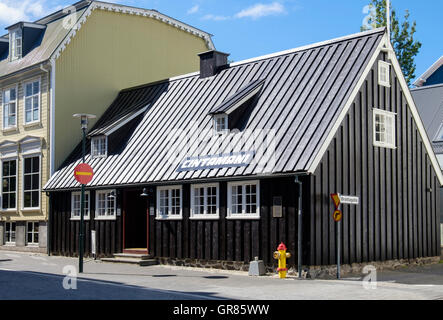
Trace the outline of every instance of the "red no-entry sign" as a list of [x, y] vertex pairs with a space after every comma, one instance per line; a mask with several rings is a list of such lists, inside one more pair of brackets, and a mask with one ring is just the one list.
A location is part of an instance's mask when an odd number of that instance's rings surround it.
[[74, 170], [74, 176], [77, 181], [82, 184], [86, 184], [90, 182], [92, 180], [93, 176], [93, 171], [92, 167], [85, 163], [80, 163], [82, 164], [77, 165]]

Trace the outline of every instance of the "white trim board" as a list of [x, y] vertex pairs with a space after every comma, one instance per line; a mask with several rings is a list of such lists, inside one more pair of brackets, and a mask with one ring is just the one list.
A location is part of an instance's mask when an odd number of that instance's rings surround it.
[[215, 48], [210, 34], [200, 30], [153, 10], [144, 9], [109, 3], [93, 1], [77, 21], [63, 41], [59, 44], [50, 57], [51, 62], [55, 61], [61, 54], [69, 44], [76, 34], [81, 28], [93, 11], [97, 9], [100, 10], [105, 10], [113, 12], [146, 17], [155, 19], [198, 37], [202, 38], [206, 43], [210, 50], [214, 50]]
[[435, 72], [443, 65], [443, 57], [442, 55], [427, 71], [426, 69], [425, 73], [420, 76], [413, 84], [414, 85], [418, 87], [424, 86], [422, 85], [425, 84], [428, 78]]
[[[386, 45], [389, 52], [394, 52], [393, 48], [387, 37], [386, 32], [365, 69], [336, 121], [331, 131], [330, 131], [323, 144], [316, 156], [309, 166], [308, 173], [314, 173], [316, 169], [328, 148], [336, 134], [354, 101], [369, 73], [379, 57], [380, 52], [386, 51]], [[398, 61], [395, 54], [389, 54], [389, 57], [400, 84], [401, 89], [406, 97], [406, 101], [408, 105], [430, 159], [440, 183], [443, 187], [443, 174], [426, 132], [409, 88], [405, 80]]]

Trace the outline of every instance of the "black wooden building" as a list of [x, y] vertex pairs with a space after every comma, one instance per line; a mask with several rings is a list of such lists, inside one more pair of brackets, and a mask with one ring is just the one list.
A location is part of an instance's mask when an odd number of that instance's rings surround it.
[[[301, 194], [303, 265], [330, 265], [336, 262], [337, 225], [332, 218], [334, 207], [329, 194], [337, 193], [359, 197], [359, 205], [343, 206], [341, 240], [344, 264], [438, 256], [440, 240], [438, 214], [439, 188], [443, 182], [442, 174], [384, 28], [236, 63], [227, 64], [227, 55], [216, 51], [201, 54], [201, 72], [123, 90], [89, 133], [87, 162], [93, 167], [95, 175], [87, 189], [86, 254], [91, 252], [91, 229], [96, 232], [97, 253], [103, 257], [130, 250], [147, 252], [155, 257], [184, 261], [229, 261], [248, 262], [257, 256], [268, 264], [274, 263], [272, 255], [280, 242], [284, 242], [292, 254], [289, 264], [297, 264], [298, 207]], [[75, 255], [78, 249], [79, 184], [74, 179], [73, 168], [82, 161], [80, 144], [48, 182], [44, 190], [50, 194], [49, 242], [52, 254]]]

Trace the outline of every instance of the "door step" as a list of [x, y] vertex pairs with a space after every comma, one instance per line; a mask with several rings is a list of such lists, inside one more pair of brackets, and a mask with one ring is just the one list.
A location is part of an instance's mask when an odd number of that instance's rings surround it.
[[159, 262], [150, 255], [144, 254], [134, 254], [124, 253], [120, 253], [118, 254], [114, 254], [114, 258], [102, 258], [101, 261], [105, 262], [118, 263], [137, 264], [140, 266], [146, 266], [157, 265], [158, 263]]

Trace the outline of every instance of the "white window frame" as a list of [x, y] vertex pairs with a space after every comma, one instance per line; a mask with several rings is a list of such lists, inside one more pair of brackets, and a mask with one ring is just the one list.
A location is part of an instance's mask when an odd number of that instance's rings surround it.
[[[191, 206], [190, 219], [193, 220], [205, 219], [206, 220], [219, 220], [219, 183], [215, 183], [213, 184], [191, 184]], [[195, 200], [195, 188], [204, 188], [204, 213], [202, 214], [196, 213]], [[208, 188], [213, 188], [216, 188], [216, 214], [208, 214]]]
[[[0, 195], [1, 201], [0, 206], [2, 211], [5, 212], [12, 211], [16, 212], [18, 208], [17, 209], [18, 199], [18, 184], [19, 180], [18, 173], [18, 165], [19, 167], [18, 157], [14, 157], [10, 158], [7, 158], [1, 159], [0, 165], [1, 175], [1, 182]], [[8, 162], [10, 161], [15, 161], [16, 163], [16, 171], [15, 175], [16, 179], [15, 198], [15, 208], [3, 208], [3, 166], [4, 162]]]
[[[157, 187], [157, 199], [156, 204], [157, 202], [156, 211], [156, 220], [181, 220], [183, 217], [183, 190], [182, 185], [176, 185], [172, 186], [165, 186]], [[175, 190], [177, 189], [181, 190], [180, 191], [180, 213], [177, 215], [173, 215], [169, 213], [172, 211], [172, 201], [171, 190]], [[164, 215], [163, 216], [160, 212], [160, 192], [163, 191], [167, 191], [165, 190], [169, 191], [168, 194], [168, 214]]]
[[[35, 232], [34, 229], [35, 224], [38, 224], [39, 226], [39, 222], [27, 221], [26, 224], [26, 242], [27, 246], [38, 246], [39, 244], [39, 242], [34, 242], [34, 235], [37, 234], [38, 236], [39, 232], [40, 231]], [[30, 233], [32, 234], [32, 238], [33, 242], [29, 242], [28, 239], [29, 232]], [[30, 232], [28, 226], [29, 223], [31, 223], [33, 227], [32, 231]]]
[[[213, 116], [213, 122], [214, 134], [218, 135], [227, 133], [229, 130], [228, 115], [226, 114], [217, 114]], [[223, 119], [225, 123], [225, 128], [219, 128], [218, 124], [218, 120], [222, 120]]]
[[[41, 119], [41, 91], [42, 93], [41, 84], [41, 79], [40, 77], [37, 79], [31, 80], [24, 83], [23, 86], [23, 99], [24, 103], [23, 108], [23, 124], [25, 125], [29, 125], [33, 124], [40, 123]], [[27, 99], [31, 98], [31, 106], [32, 104], [31, 111], [33, 117], [34, 111], [34, 106], [33, 102], [36, 95], [38, 98], [38, 119], [36, 120], [32, 120], [28, 122], [26, 120], [26, 103]], [[37, 82], [38, 82], [39, 86], [39, 90], [38, 94], [32, 94], [30, 97], [26, 96], [26, 89], [27, 85], [31, 84], [32, 85]]]
[[[70, 220], [80, 220], [81, 218], [81, 191], [76, 191], [71, 193], [71, 216]], [[85, 207], [84, 220], [90, 220], [90, 216], [91, 200], [90, 191], [85, 191]], [[74, 213], [74, 199], [75, 195], [80, 197], [80, 203], [79, 214], [77, 217]], [[88, 200], [87, 202], [86, 200], [86, 195]]]
[[[102, 135], [100, 136], [96, 136], [91, 138], [91, 155], [93, 159], [96, 158], [105, 158], [107, 157], [108, 149], [108, 138], [106, 135]], [[101, 140], [105, 141], [104, 142], [100, 142], [105, 144], [105, 154], [95, 154], [94, 151], [94, 143], [96, 143]]]
[[[391, 64], [381, 60], [379, 60], [378, 67], [378, 84], [382, 86], [389, 87], [391, 87], [390, 80], [390, 70]], [[383, 74], [383, 70], [387, 71], [386, 72], [386, 74], [387, 80], [382, 79], [381, 75]]]
[[[106, 190], [97, 190], [96, 192], [95, 201], [95, 220], [114, 220], [116, 219], [117, 209], [117, 202], [116, 195], [114, 199], [114, 204], [113, 208], [108, 207], [109, 194], [114, 193], [115, 196], [116, 194], [116, 190], [114, 189], [110, 189]], [[104, 194], [105, 194], [106, 199], [105, 204], [105, 215], [99, 215], [98, 210], [99, 212], [99, 203], [100, 205], [99, 196], [99, 195]], [[113, 209], [113, 214], [109, 214], [109, 209]]]
[[[260, 180], [252, 180], [250, 181], [244, 181], [228, 182], [228, 193], [227, 191], [228, 199], [227, 215], [226, 219], [260, 219]], [[246, 185], [256, 185], [256, 213], [246, 213]], [[242, 214], [236, 213], [232, 213], [232, 186], [242, 186]]]
[[[373, 111], [373, 145], [377, 147], [393, 149], [396, 149], [396, 114], [394, 113], [379, 109], [374, 108]], [[392, 143], [387, 141], [387, 130], [389, 130], [390, 129], [386, 127], [386, 123], [385, 126], [386, 130], [385, 134], [386, 138], [385, 137], [386, 141], [377, 141], [376, 138], [376, 116], [378, 115], [383, 116], [386, 118], [391, 118], [392, 120], [392, 127], [390, 128], [391, 132], [392, 139]]]
[[[18, 88], [18, 84], [8, 87], [3, 90], [2, 91], [2, 119], [2, 129], [5, 130], [17, 129], [18, 117], [18, 104], [19, 98], [18, 100], [19, 93]], [[15, 89], [16, 94], [15, 105], [15, 123], [16, 124], [12, 125], [5, 126], [5, 104], [6, 106], [5, 99], [5, 93], [6, 91], [10, 91], [11, 89]], [[9, 106], [11, 102], [11, 99], [8, 104], [8, 109], [9, 111]], [[9, 118], [9, 112], [8, 114], [8, 118]], [[8, 124], [9, 124], [9, 120], [8, 119]]]
[[[22, 164], [22, 175], [21, 173], [22, 178], [21, 199], [22, 197], [21, 204], [21, 210], [24, 211], [37, 211], [41, 209], [41, 204], [42, 200], [41, 193], [42, 171], [42, 167], [41, 154], [40, 153], [38, 154], [31, 154], [23, 155], [21, 160]], [[24, 205], [25, 193], [25, 160], [28, 158], [36, 158], [38, 157], [39, 159], [39, 187], [38, 191], [39, 197], [39, 206], [37, 207], [25, 207]], [[38, 190], [36, 189], [31, 189], [30, 193], [31, 192], [34, 192]], [[30, 192], [27, 189], [26, 192]]]
[[[5, 225], [4, 240], [6, 245], [15, 245], [16, 241], [17, 233], [17, 226], [16, 222], [6, 222]], [[14, 232], [15, 236], [15, 240], [14, 242], [10, 241], [8, 241], [9, 239], [7, 236], [6, 225], [9, 224], [10, 224], [12, 230], [12, 225], [15, 225], [15, 229]], [[11, 230], [10, 233], [11, 235]]]
[[[23, 50], [23, 31], [20, 27], [10, 31], [9, 35], [10, 39], [9, 44], [9, 49], [10, 61], [14, 61], [22, 58]], [[20, 46], [17, 46], [17, 40], [20, 39]], [[17, 49], [20, 48], [20, 50]]]

